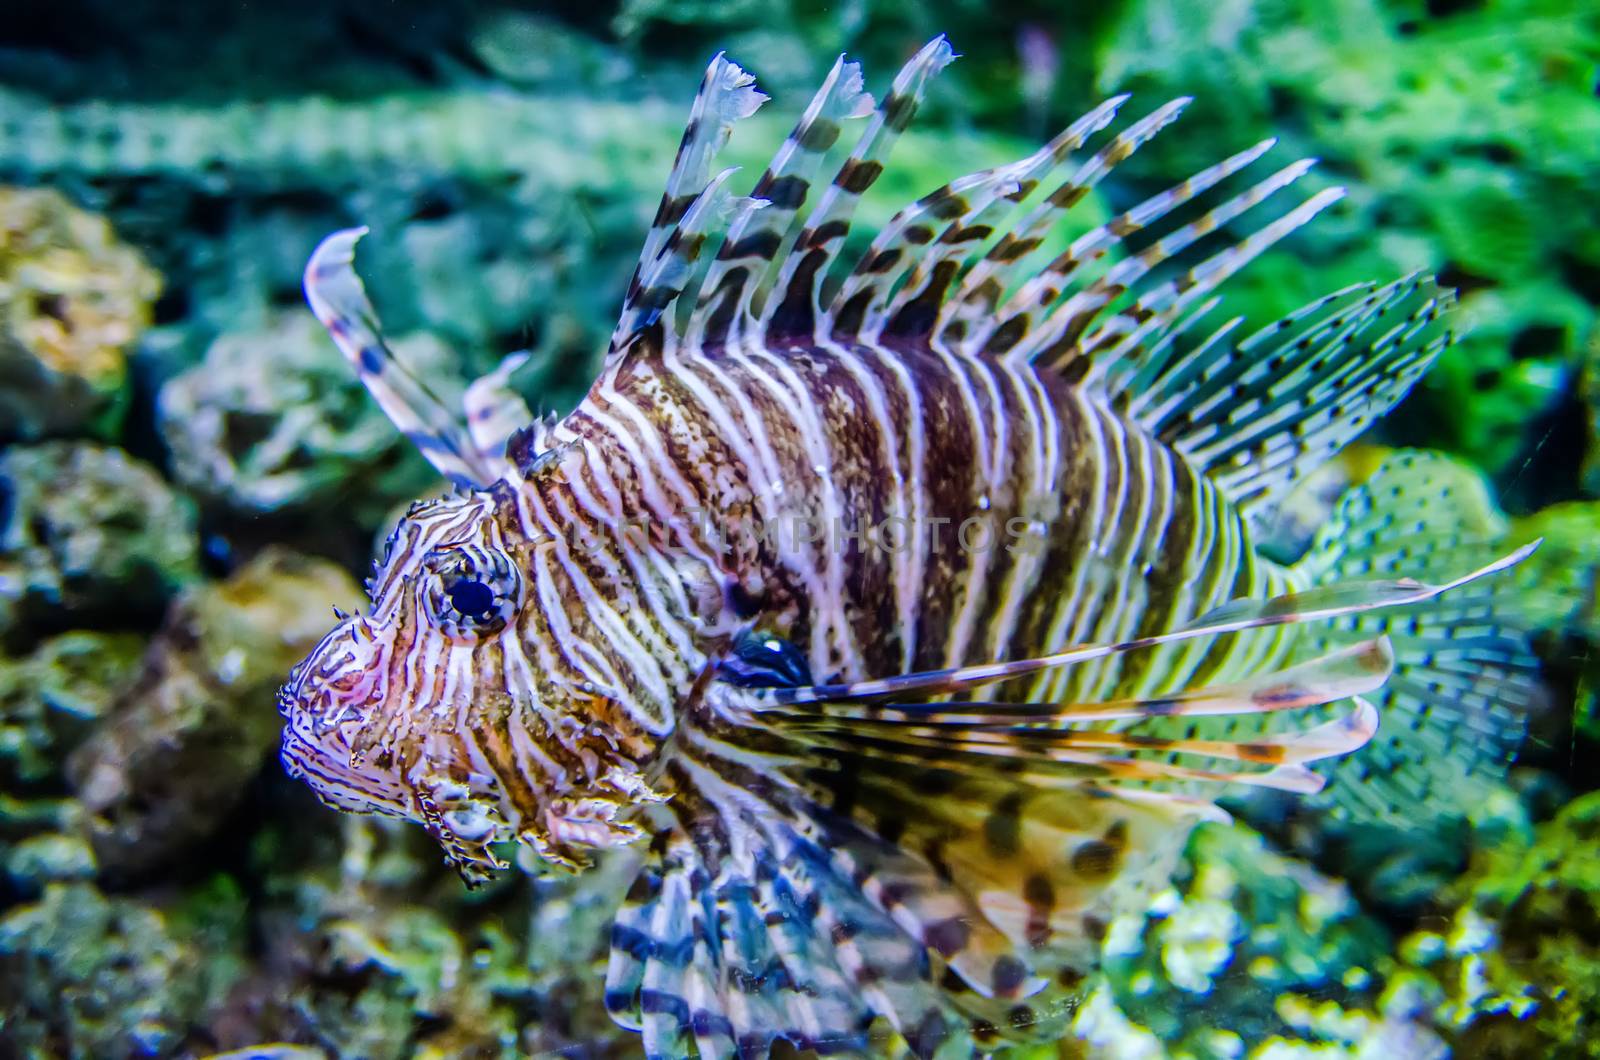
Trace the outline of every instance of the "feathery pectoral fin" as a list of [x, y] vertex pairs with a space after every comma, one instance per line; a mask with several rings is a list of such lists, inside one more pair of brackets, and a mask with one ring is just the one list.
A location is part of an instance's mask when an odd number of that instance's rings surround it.
[[[710, 725], [692, 719], [678, 735], [668, 772], [676, 785], [646, 873], [617, 922], [607, 1002], [620, 1020], [643, 1030], [649, 1052], [695, 1049], [710, 1057], [768, 1048], [779, 1037], [817, 1051], [866, 1050], [880, 1018], [927, 1056], [943, 1043], [999, 1032], [983, 1013], [1017, 1014], [1007, 1035], [1051, 1014], [1048, 975], [1092, 968], [1105, 926], [1121, 909], [1167, 877], [1190, 825], [1222, 814], [1204, 795], [1232, 783], [1310, 793], [1323, 782], [1307, 765], [1354, 751], [1374, 735], [1378, 714], [1366, 700], [1388, 679], [1393, 656], [1381, 636], [1236, 682], [1149, 698], [1090, 703], [916, 702], [1026, 673], [1186, 639], [1281, 623], [1348, 616], [1431, 597], [1511, 563], [1517, 555], [1441, 585], [1394, 580], [1228, 607], [1185, 630], [1115, 645], [1077, 647], [1045, 657], [848, 684], [756, 689], [719, 684], [708, 705]], [[1173, 717], [1280, 716], [1341, 702], [1351, 705], [1332, 718], [1249, 739], [1163, 739], [1087, 728], [1105, 721]]]
[[934, 987], [924, 941], [865, 895], [858, 878], [840, 867], [840, 851], [848, 850], [864, 863], [874, 854], [911, 865], [904, 855], [810, 808], [796, 790], [749, 778], [741, 765], [687, 756], [679, 762], [688, 785], [672, 799], [672, 820], [659, 823], [642, 870], [615, 919], [606, 986], [606, 1005], [619, 1023], [642, 1031], [646, 1055], [763, 1056], [779, 1039], [826, 1056], [868, 1052], [878, 1017], [906, 1038], [917, 1056], [927, 1056], [960, 1030]]
[[[1354, 615], [1327, 628], [1320, 639], [1325, 646], [1383, 633], [1394, 642], [1395, 676], [1372, 696], [1385, 717], [1384, 730], [1363, 755], [1323, 766], [1333, 782], [1317, 802], [1329, 802], [1351, 821], [1371, 821], [1390, 831], [1397, 826], [1431, 828], [1438, 819], [1466, 815], [1504, 775], [1543, 696], [1538, 663], [1530, 651], [1524, 629], [1521, 584], [1512, 577], [1496, 577], [1460, 585], [1451, 592], [1394, 609]], [[1438, 454], [1402, 451], [1393, 455], [1364, 483], [1348, 491], [1299, 568], [1303, 579], [1335, 586], [1348, 578], [1406, 574], [1435, 578], [1499, 552], [1506, 528], [1480, 471]], [[1537, 540], [1490, 566], [1504, 567], [1532, 552]]]

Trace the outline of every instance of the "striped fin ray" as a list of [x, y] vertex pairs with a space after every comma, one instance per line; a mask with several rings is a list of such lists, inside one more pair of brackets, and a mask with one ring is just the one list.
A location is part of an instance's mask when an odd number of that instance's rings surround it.
[[[850, 704], [791, 709], [780, 723], [820, 747], [930, 767], [982, 771], [1001, 767], [993, 759], [1008, 759], [1007, 774], [1046, 787], [1098, 783], [1188, 781], [1264, 786], [1305, 793], [1321, 790], [1323, 778], [1300, 767], [1307, 763], [1348, 753], [1364, 745], [1377, 729], [1377, 711], [1360, 697], [1378, 690], [1389, 676], [1393, 658], [1386, 640], [1360, 643], [1316, 660], [1230, 686], [1190, 690], [1168, 699], [1096, 704], [893, 704], [877, 710]], [[1079, 730], [1072, 725], [1113, 718], [1236, 716], [1302, 710], [1354, 697], [1357, 707], [1339, 718], [1282, 737], [1235, 741], [1161, 738]], [[1266, 765], [1267, 771], [1196, 768], [1136, 756], [1150, 753], [1198, 757]], [[996, 713], [973, 712], [984, 705]]]
[[[1283, 234], [1312, 217], [1317, 210], [1306, 209], [1257, 236], [1254, 242], [1225, 250], [1192, 271], [1189, 278], [1164, 284], [1085, 334], [1100, 312], [1151, 271], [1192, 245], [1200, 238], [1225, 226], [1276, 192], [1291, 185], [1312, 168], [1312, 160], [1300, 160], [1289, 165], [1135, 254], [1112, 265], [1102, 276], [1069, 296], [1022, 342], [1009, 350], [1007, 355], [1020, 360], [1038, 359], [1058, 369], [1067, 369], [1074, 357], [1092, 357], [1095, 351], [1110, 344], [1108, 338], [1121, 335], [1149, 319], [1159, 307], [1173, 304], [1173, 295], [1182, 293], [1184, 307], [1203, 297]], [[1099, 228], [1079, 241], [1087, 246], [1080, 252], [1076, 243], [1063, 257], [1077, 262], [1103, 252], [1098, 244]], [[1264, 147], [1259, 146], [1235, 159], [1254, 159]], [[1319, 200], [1318, 209], [1332, 202], [1332, 196]], [[1032, 280], [1019, 294], [1028, 295]], [[1060, 273], [1062, 283], [1070, 274]]]
[[[930, 762], [921, 756], [842, 747], [817, 749], [810, 764], [789, 770], [828, 813], [843, 815], [861, 833], [890, 842], [902, 852], [898, 866], [926, 865], [908, 880], [874, 868], [860, 879], [864, 893], [875, 893], [878, 905], [913, 901], [930, 910], [968, 905], [970, 914], [959, 920], [920, 920], [916, 925], [932, 957], [949, 972], [939, 980], [949, 1002], [967, 1014], [979, 1042], [1025, 1038], [1039, 1029], [1048, 1035], [1051, 1018], [1071, 1009], [1071, 984], [1097, 964], [1100, 936], [1122, 902], [1138, 903], [1140, 890], [1166, 876], [1193, 822], [1223, 816], [1213, 807], [1174, 793], [1152, 800], [1125, 797], [1119, 788], [1046, 788], [982, 762], [969, 769]], [[1053, 990], [1039, 973], [1048, 970], [1066, 990]], [[835, 824], [836, 835], [850, 830]]]
[[[1430, 276], [1396, 282], [1380, 290], [1358, 311], [1321, 336], [1314, 333], [1309, 347], [1318, 353], [1308, 357], [1300, 344], [1279, 343], [1278, 351], [1264, 357], [1263, 367], [1270, 367], [1276, 358], [1285, 375], [1259, 374], [1244, 385], [1267, 391], [1257, 402], [1258, 413], [1247, 417], [1235, 411], [1224, 426], [1218, 423], [1220, 406], [1212, 407], [1211, 431], [1186, 434], [1182, 444], [1202, 464], [1219, 469], [1218, 479], [1242, 504], [1280, 497], [1292, 483], [1350, 441], [1399, 401], [1452, 341], [1450, 333], [1432, 334], [1429, 327], [1454, 303], [1454, 293], [1437, 289]], [[1408, 301], [1415, 304], [1404, 318], [1365, 345], [1357, 340], [1361, 334]]]
[[737, 170], [727, 169], [715, 176], [695, 198], [650, 262], [644, 266], [616, 330], [614, 351], [625, 349], [627, 344], [657, 323], [690, 283], [710, 241], [729, 222], [759, 210], [766, 204], [760, 200], [733, 197], [724, 185]]
[[[928, 1056], [962, 1030], [935, 990], [921, 927], [906, 913], [913, 891], [933, 892], [929, 870], [878, 839], [821, 811], [794, 787], [756, 774], [746, 765], [694, 747], [670, 766], [691, 781], [671, 803], [672, 820], [656, 829], [643, 869], [615, 919], [606, 990], [606, 1006], [619, 1023], [643, 1031], [645, 1055], [721, 1057], [763, 1055], [779, 1040], [825, 1055], [866, 1053], [884, 1033], [873, 1022], [880, 1017], [899, 1031], [916, 1056]], [[902, 892], [886, 909], [871, 880], [900, 879]]]
[[506, 356], [494, 370], [470, 384], [463, 398], [468, 430], [475, 449], [480, 453], [502, 457], [512, 436], [535, 422], [535, 418], [522, 397], [510, 387], [511, 376], [529, 360], [529, 352], [521, 351]]
[[[1403, 395], [1449, 340], [1448, 335], [1426, 336], [1425, 327], [1449, 305], [1450, 296], [1416, 274], [1385, 285], [1356, 285], [1329, 294], [1241, 340], [1228, 341], [1243, 320], [1231, 319], [1197, 342], [1181, 343], [1218, 304], [1210, 298], [1138, 350], [1146, 334], [1125, 336], [1125, 350], [1082, 362], [1095, 384], [1112, 405], [1211, 472], [1231, 499], [1251, 509], [1258, 500], [1277, 500], [1302, 475], [1348, 442]], [[1410, 301], [1412, 325], [1359, 343], [1363, 332]]]
[[[835, 334], [875, 333], [909, 298], [907, 292], [923, 293], [928, 287], [924, 282], [945, 261], [958, 262], [972, 251], [972, 242], [987, 239], [995, 216], [1021, 202], [1053, 170], [1066, 163], [1087, 138], [1110, 123], [1128, 96], [1114, 97], [1080, 118], [1035, 154], [1016, 163], [958, 179], [929, 194], [897, 213], [879, 234], [831, 302]], [[909, 273], [904, 290], [891, 304], [890, 297], [899, 279]], [[935, 220], [950, 222], [936, 238], [929, 222]], [[915, 247], [933, 243], [919, 258]]]
[[762, 311], [762, 324], [768, 335], [815, 340], [818, 321], [822, 315], [821, 294], [823, 281], [849, 230], [851, 216], [862, 195], [876, 181], [895, 142], [913, 118], [928, 81], [956, 57], [943, 35], [926, 44], [901, 70], [847, 159], [806, 219], [792, 251], [782, 263], [772, 293]]
[[768, 272], [793, 234], [791, 226], [810, 193], [811, 185], [829, 149], [836, 143], [845, 120], [867, 116], [874, 107], [873, 97], [864, 90], [861, 68], [841, 56], [752, 191], [752, 197], [768, 202], [766, 209], [742, 216], [730, 226], [727, 239], [706, 276], [690, 337], [690, 345], [723, 343], [735, 329], [745, 329], [754, 320], [754, 305]]
[[720, 53], [710, 62], [696, 97], [663, 196], [643, 246], [626, 295], [621, 318], [610, 343], [611, 356], [625, 347], [635, 332], [636, 322], [651, 313], [637, 304], [648, 289], [646, 273], [659, 262], [683, 220], [712, 182], [714, 159], [727, 142], [736, 123], [754, 113], [769, 98], [757, 90], [753, 76]]
[[[944, 315], [944, 328], [954, 321], [963, 321], [961, 341], [968, 350], [985, 347], [1003, 319], [1013, 333], [1025, 332], [1031, 313], [1019, 317], [1020, 307], [1012, 303], [1007, 310], [997, 310], [1007, 293], [1017, 287], [1030, 254], [1040, 246], [1050, 231], [1070, 209], [1085, 198], [1117, 166], [1180, 116], [1191, 99], [1183, 97], [1169, 102], [1121, 132], [1024, 216], [968, 271], [950, 297]], [[1075, 263], [1062, 260], [1060, 267], [1070, 270]]]
[[1179, 690], [1166, 696], [1140, 699], [1116, 699], [1095, 703], [1017, 703], [993, 701], [945, 701], [916, 704], [891, 703], [884, 705], [846, 700], [805, 702], [792, 707], [767, 708], [774, 713], [836, 721], [895, 721], [923, 725], [956, 726], [964, 729], [1024, 732], [1053, 730], [1092, 722], [1160, 717], [1200, 717], [1292, 711], [1372, 692], [1381, 685], [1392, 669], [1393, 653], [1386, 640], [1380, 638], [1353, 644], [1308, 661], [1229, 684]]
[[1270, 598], [1236, 600], [1179, 629], [1113, 644], [1078, 645], [1032, 658], [984, 663], [942, 670], [923, 671], [852, 682], [765, 690], [766, 700], [779, 704], [850, 700], [897, 696], [910, 692], [929, 694], [955, 693], [989, 683], [1173, 643], [1266, 627], [1346, 617], [1369, 611], [1421, 603], [1515, 565], [1537, 548], [1538, 542], [1527, 544], [1466, 574], [1442, 583], [1425, 583], [1410, 579], [1339, 582]]
[[[1295, 229], [1303, 225], [1342, 196], [1341, 189], [1327, 189], [1232, 246], [1219, 251], [1191, 269], [1145, 293], [1110, 321], [1104, 330], [1085, 339], [1082, 334], [1091, 313], [1109, 302], [1117, 291], [1115, 286], [1099, 290], [1099, 306], [1086, 296], [1087, 314], [1069, 299], [1026, 342], [1015, 349], [1015, 355], [1035, 359], [1074, 378], [1090, 376], [1140, 351], [1143, 340], [1157, 337], [1226, 280]], [[1236, 204], [1253, 205], [1260, 195], [1294, 180], [1305, 171], [1304, 164], [1295, 164], [1218, 209], [1219, 214], [1233, 213]], [[1175, 250], [1217, 223], [1210, 214], [1172, 236], [1172, 247], [1162, 240], [1149, 249], [1153, 261], [1164, 260]], [[1123, 276], [1149, 271], [1144, 261], [1136, 259]]]
[[479, 450], [458, 413], [452, 410], [421, 380], [407, 370], [395, 356], [382, 334], [380, 324], [353, 264], [355, 245], [368, 231], [365, 227], [339, 231], [323, 239], [311, 256], [304, 273], [304, 289], [308, 303], [369, 392], [390, 419], [440, 473], [459, 486], [470, 488], [485, 487], [500, 478], [501, 466], [494, 457]]

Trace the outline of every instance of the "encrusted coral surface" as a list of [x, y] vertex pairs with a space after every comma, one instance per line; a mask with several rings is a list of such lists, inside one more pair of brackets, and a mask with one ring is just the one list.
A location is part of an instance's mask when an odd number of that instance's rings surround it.
[[285, 672], [323, 636], [327, 609], [338, 600], [352, 606], [358, 592], [351, 578], [333, 564], [270, 548], [224, 581], [196, 587], [175, 603], [146, 655], [137, 676], [112, 703], [92, 737], [73, 753], [66, 772], [87, 814], [87, 829], [102, 868], [113, 873], [138, 873], [157, 867], [211, 833], [277, 746], [279, 725], [272, 697]]
[[78, 208], [55, 190], [0, 187], [0, 379], [0, 438], [30, 438], [86, 429], [103, 435], [114, 431], [125, 401], [128, 349], [150, 320], [151, 307], [159, 289], [159, 277], [135, 250], [119, 241], [106, 219]]
[[[178, 482], [199, 496], [249, 513], [337, 505], [355, 505], [358, 517], [373, 518], [398, 501], [413, 497], [435, 483], [433, 473], [375, 404], [312, 316], [299, 311], [278, 314], [265, 330], [222, 334], [215, 340], [200, 363], [169, 380], [161, 390], [158, 407], [159, 424]], [[409, 367], [447, 394], [462, 365], [437, 340], [419, 336], [397, 341], [396, 351]]]
[[0, 633], [27, 625], [45, 628], [86, 620], [155, 612], [175, 589], [198, 578], [197, 541], [193, 503], [176, 492], [155, 470], [123, 450], [91, 443], [63, 441], [10, 447], [0, 457]]

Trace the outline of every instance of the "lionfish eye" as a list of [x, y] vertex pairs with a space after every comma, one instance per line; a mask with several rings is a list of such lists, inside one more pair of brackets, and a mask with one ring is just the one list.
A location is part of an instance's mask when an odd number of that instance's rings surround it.
[[494, 605], [494, 590], [482, 581], [471, 579], [461, 579], [448, 586], [447, 590], [452, 606], [459, 612], [468, 617], [480, 619], [485, 618]]
[[506, 626], [520, 603], [521, 579], [509, 558], [495, 550], [472, 546], [455, 546], [436, 550], [427, 557], [424, 564], [433, 575], [425, 591], [427, 607], [433, 620], [445, 634], [455, 639], [470, 640], [495, 633]]

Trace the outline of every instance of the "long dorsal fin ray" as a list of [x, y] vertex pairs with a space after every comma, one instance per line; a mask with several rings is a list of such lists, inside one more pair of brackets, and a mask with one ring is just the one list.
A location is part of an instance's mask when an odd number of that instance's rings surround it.
[[614, 351], [626, 350], [630, 340], [663, 319], [667, 311], [690, 284], [708, 246], [729, 221], [757, 212], [767, 204], [760, 200], [733, 197], [724, 186], [736, 170], [727, 169], [713, 177], [694, 199], [657, 251], [654, 259], [643, 265], [616, 330]]
[[312, 254], [304, 273], [304, 292], [312, 310], [384, 412], [440, 473], [461, 487], [481, 488], [499, 479], [501, 470], [494, 460], [479, 449], [460, 416], [397, 359], [381, 332], [381, 326], [354, 266], [354, 246], [368, 231], [362, 227], [335, 232], [324, 239]]
[[648, 317], [653, 321], [665, 307], [645, 307], [640, 300], [648, 294], [660, 298], [660, 288], [650, 293], [647, 273], [659, 264], [675, 237], [681, 241], [681, 224], [697, 203], [702, 203], [713, 181], [713, 160], [726, 143], [735, 124], [754, 113], [769, 98], [757, 90], [752, 76], [720, 52], [710, 63], [702, 81], [660, 203], [636, 265], [610, 345], [609, 356], [615, 356], [628, 347], [638, 330], [638, 320]]
[[[832, 301], [833, 329], [838, 334], [876, 333], [896, 310], [926, 288], [925, 280], [937, 272], [940, 261], [958, 260], [971, 253], [972, 241], [988, 239], [993, 216], [1018, 204], [1053, 171], [1067, 163], [1087, 138], [1111, 122], [1128, 96], [1113, 97], [1078, 120], [1033, 155], [1016, 163], [963, 177], [927, 195], [897, 213], [874, 240]], [[890, 296], [901, 277], [906, 277], [905, 288], [890, 303]], [[948, 221], [943, 231], [935, 237], [932, 221]], [[931, 243], [926, 251], [916, 250]]]
[[[1131, 305], [1090, 331], [1090, 325], [1121, 295], [1149, 273], [1195, 243], [1201, 237], [1224, 226], [1280, 190], [1290, 186], [1311, 168], [1312, 160], [1302, 160], [1289, 165], [1135, 254], [1112, 265], [1101, 277], [1075, 291], [1048, 314], [1025, 340], [1003, 352], [1015, 360], [1040, 359], [1059, 370], [1078, 357], [1090, 357], [1110, 344], [1109, 338], [1128, 334], [1151, 319], [1159, 309], [1171, 309], [1180, 297], [1184, 307], [1200, 299], [1279, 238], [1331, 203], [1337, 193], [1324, 193], [1235, 247], [1226, 248], [1184, 275], [1140, 295]], [[1102, 252], [1098, 245], [1079, 250], [1076, 244], [1063, 257], [1077, 263]], [[1059, 273], [1062, 283], [1071, 273]]]
[[929, 80], [956, 57], [943, 35], [925, 45], [901, 70], [852, 151], [807, 217], [789, 257], [781, 264], [772, 294], [762, 311], [761, 323], [769, 335], [815, 340], [818, 324], [826, 310], [821, 301], [822, 284], [844, 241], [857, 203], [880, 175], [891, 148], [913, 118]]
[[[1241, 343], [1230, 339], [1236, 320], [1206, 335], [1199, 324], [1230, 277], [1341, 197], [1329, 187], [1175, 275], [1171, 265], [1305, 175], [1314, 160], [1293, 161], [1189, 221], [1160, 232], [1157, 227], [1186, 205], [1254, 165], [1274, 144], [1268, 139], [1222, 160], [1086, 232], [1048, 263], [1034, 260], [1053, 228], [1113, 171], [1180, 116], [1190, 100], [1174, 99], [1118, 132], [1031, 207], [1029, 194], [1115, 117], [1126, 96], [1107, 100], [1028, 158], [953, 181], [895, 214], [832, 295], [825, 292], [860, 197], [879, 177], [891, 147], [914, 115], [929, 79], [955, 57], [942, 36], [930, 42], [902, 69], [831, 182], [816, 196], [811, 182], [846, 118], [863, 116], [870, 102], [856, 65], [839, 60], [754, 189], [762, 210], [711, 209], [707, 199], [721, 195], [709, 165], [732, 125], [763, 102], [748, 74], [719, 55], [707, 75], [612, 344], [613, 356], [658, 322], [669, 345], [685, 353], [745, 338], [771, 347], [819, 341], [934, 342], [966, 355], [1029, 360], [1063, 374], [1190, 458], [1257, 519], [1314, 463], [1324, 461], [1402, 397], [1449, 341], [1428, 331], [1450, 299], [1417, 280], [1412, 291], [1423, 303], [1399, 329], [1369, 334], [1373, 322], [1392, 309], [1386, 300], [1369, 314], [1322, 302]], [[695, 269], [725, 232], [729, 236], [697, 285]], [[676, 320], [665, 311], [680, 300], [695, 307]]]
[[751, 197], [768, 202], [766, 209], [742, 216], [730, 226], [727, 239], [702, 284], [700, 302], [690, 334], [690, 342], [717, 345], [748, 328], [754, 319], [755, 300], [791, 234], [791, 225], [810, 196], [812, 183], [827, 153], [843, 132], [843, 122], [871, 114], [875, 100], [864, 88], [861, 68], [841, 56], [753, 189]]
[[[1027, 276], [1030, 256], [1069, 210], [1085, 199], [1112, 170], [1179, 117], [1191, 99], [1182, 97], [1171, 101], [1129, 126], [1082, 164], [1068, 179], [1028, 212], [966, 272], [942, 308], [943, 326], [947, 331], [953, 322], [962, 321], [961, 342], [968, 348], [985, 346], [996, 327], [996, 318], [1017, 319], [1019, 306], [1012, 304], [1010, 312], [995, 312], [1005, 297], [1018, 289], [1020, 277]], [[1026, 318], [1011, 326], [1013, 331], [1026, 332]]]
[[[1065, 290], [1068, 281], [1079, 268], [1096, 260], [1132, 234], [1148, 229], [1151, 225], [1256, 161], [1276, 143], [1270, 138], [1225, 159], [1095, 227], [1073, 241], [1066, 251], [1018, 288], [1004, 307], [995, 312], [990, 339], [996, 332], [1025, 333], [1025, 322], [1016, 321], [1016, 314], [1048, 306], [1054, 296], [1047, 292]], [[1097, 285], [1105, 288], [1118, 283], [1117, 269], [1128, 270], [1150, 260], [1149, 250], [1119, 263]], [[974, 283], [989, 259], [975, 267], [966, 284]], [[1214, 224], [1221, 219], [1218, 210], [1208, 215]], [[960, 310], [960, 304], [949, 309]], [[1196, 229], [1198, 223], [1186, 227]]]

